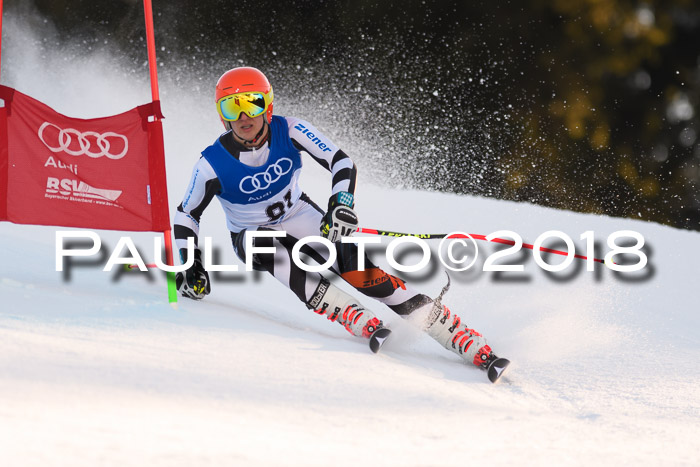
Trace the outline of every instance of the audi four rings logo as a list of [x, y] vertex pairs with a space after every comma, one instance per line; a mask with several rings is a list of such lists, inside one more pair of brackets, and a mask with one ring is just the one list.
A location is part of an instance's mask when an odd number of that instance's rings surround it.
[[265, 171], [251, 176], [247, 176], [242, 179], [239, 185], [240, 190], [245, 194], [249, 194], [269, 188], [271, 184], [277, 182], [281, 176], [290, 172], [293, 166], [293, 162], [288, 158], [282, 158], [268, 167]]
[[[45, 121], [38, 130], [38, 135], [40, 139], [48, 149], [55, 153], [62, 151], [70, 155], [75, 156], [86, 155], [92, 158], [98, 158], [105, 156], [110, 159], [116, 160], [124, 157], [128, 150], [128, 140], [126, 136], [112, 132], [106, 132], [102, 134], [92, 131], [80, 132], [74, 128], [63, 129], [54, 124]], [[47, 127], [54, 127], [57, 131], [55, 138], [53, 134], [48, 138], [52, 144], [46, 141], [44, 133]], [[116, 144], [119, 140], [123, 140], [123, 148], [121, 152], [115, 153], [111, 152], [112, 144]], [[100, 151], [91, 151], [91, 140], [88, 138], [93, 138], [97, 145]], [[74, 139], [74, 137], [80, 148], [70, 149]]]

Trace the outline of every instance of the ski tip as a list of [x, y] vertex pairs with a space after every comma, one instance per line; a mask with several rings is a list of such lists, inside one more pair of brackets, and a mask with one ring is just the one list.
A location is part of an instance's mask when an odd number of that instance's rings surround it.
[[379, 328], [373, 332], [369, 339], [369, 345], [372, 352], [376, 353], [380, 350], [384, 343], [391, 333], [391, 331], [387, 328]]
[[494, 384], [498, 382], [502, 376], [506, 373], [509, 366], [511, 362], [505, 358], [496, 358], [489, 366], [487, 372], [489, 380]]

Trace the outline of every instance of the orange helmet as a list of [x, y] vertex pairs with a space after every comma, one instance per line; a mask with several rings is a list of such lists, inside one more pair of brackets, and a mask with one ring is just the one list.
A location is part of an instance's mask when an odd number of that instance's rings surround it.
[[[236, 120], [240, 114], [236, 114], [234, 118], [226, 118], [226, 114], [222, 112], [222, 102], [226, 102], [225, 97], [235, 94], [244, 93], [259, 93], [263, 96], [264, 108], [268, 123], [271, 123], [273, 108], [273, 93], [272, 88], [267, 78], [260, 70], [250, 67], [238, 67], [225, 72], [219, 79], [216, 85], [216, 90], [215, 99], [217, 104], [217, 108], [225, 127], [229, 128], [226, 120]], [[251, 116], [249, 112], [245, 112]]]

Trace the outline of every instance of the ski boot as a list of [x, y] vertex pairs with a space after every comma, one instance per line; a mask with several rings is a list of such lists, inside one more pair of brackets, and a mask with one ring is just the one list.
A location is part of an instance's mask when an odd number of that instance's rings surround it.
[[370, 310], [364, 308], [357, 300], [334, 285], [323, 277], [316, 290], [307, 304], [307, 306], [319, 315], [326, 315], [329, 320], [333, 322], [337, 321], [355, 336], [369, 339], [370, 348], [374, 354], [378, 352], [391, 332]]
[[424, 329], [429, 335], [447, 349], [452, 351], [468, 362], [479, 367], [487, 372], [489, 380], [493, 383], [498, 381], [510, 363], [507, 359], [497, 357], [492, 351], [485, 338], [478, 332], [463, 325], [460, 318], [441, 303], [443, 297], [450, 287], [451, 282], [449, 274], [447, 274], [447, 282], [439, 294], [432, 302], [421, 307], [417, 310], [420, 316], [427, 308], [427, 314]]
[[450, 311], [448, 307], [436, 300], [432, 305], [432, 309], [428, 317], [426, 332], [444, 347], [462, 357], [465, 361], [486, 371], [491, 382], [496, 382], [510, 363], [507, 359], [497, 357], [493, 352], [484, 337], [478, 332], [464, 325], [460, 317]]

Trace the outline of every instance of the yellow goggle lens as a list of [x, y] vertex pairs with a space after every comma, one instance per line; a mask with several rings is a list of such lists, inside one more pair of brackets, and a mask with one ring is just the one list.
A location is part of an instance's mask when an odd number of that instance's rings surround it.
[[217, 103], [217, 108], [222, 118], [227, 121], [235, 121], [239, 119], [242, 112], [252, 118], [262, 115], [267, 110], [267, 103], [264, 94], [260, 93], [240, 93], [223, 97]]

